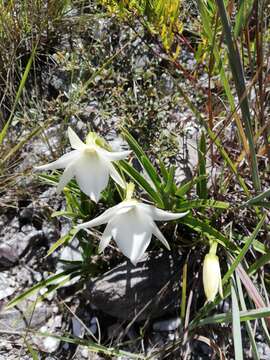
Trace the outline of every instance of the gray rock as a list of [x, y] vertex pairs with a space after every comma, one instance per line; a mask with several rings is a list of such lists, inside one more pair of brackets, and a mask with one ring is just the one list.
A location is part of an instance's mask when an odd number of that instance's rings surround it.
[[15, 264], [18, 259], [16, 251], [13, 247], [0, 241], [0, 268], [7, 268], [11, 267]]
[[134, 320], [139, 321], [145, 319], [149, 316], [153, 318], [161, 316], [168, 313], [172, 313], [179, 308], [181, 296], [179, 287], [181, 275], [181, 256], [174, 256], [168, 252], [157, 253], [153, 252], [149, 252], [144, 260], [139, 262], [135, 268], [129, 261], [124, 262], [93, 281], [89, 282], [87, 290], [85, 295], [94, 306], [108, 314], [124, 320]]
[[72, 317], [72, 327], [73, 335], [78, 338], [78, 337], [82, 338], [85, 332], [85, 329], [81, 322], [75, 317]]
[[[7, 310], [2, 310], [0, 313], [0, 332], [11, 331], [21, 331], [27, 328], [36, 328], [40, 326], [45, 323], [48, 318], [52, 315], [52, 309], [45, 304], [39, 303], [41, 304], [34, 304], [34, 302], [28, 302], [30, 301], [19, 304], [16, 308], [14, 308]], [[33, 308], [34, 305], [36, 306]]]
[[6, 298], [14, 293], [16, 289], [15, 288], [15, 280], [11, 277], [9, 276], [7, 272], [1, 272], [0, 275], [0, 300], [2, 300]]
[[[49, 336], [45, 337], [34, 337], [34, 342], [39, 349], [40, 350], [47, 353], [51, 353], [55, 352], [58, 348], [60, 344], [61, 340], [60, 339]], [[40, 329], [40, 332], [48, 332], [48, 330], [46, 326], [45, 326]]]
[[8, 226], [2, 228], [0, 232], [0, 265], [5, 266], [11, 265], [15, 263], [23, 254], [27, 249], [31, 245], [42, 238], [44, 236], [43, 231], [35, 229], [32, 225], [25, 225], [20, 229], [19, 219], [14, 217]]
[[[47, 353], [51, 353], [55, 352], [58, 348], [60, 344], [61, 340], [57, 338], [55, 338], [51, 336], [45, 336], [33, 335], [32, 339], [34, 343], [40, 350], [45, 352]], [[48, 320], [39, 330], [40, 333], [44, 332], [50, 334], [57, 335], [58, 332], [62, 325], [62, 315], [58, 315], [56, 316], [51, 316]]]
[[181, 321], [182, 320], [178, 317], [174, 318], [170, 318], [172, 319], [158, 321], [153, 324], [153, 329], [156, 331], [166, 331], [164, 332], [173, 331], [180, 327]]
[[30, 205], [26, 207], [21, 210], [19, 216], [21, 222], [30, 223], [31, 223], [33, 216], [34, 210], [32, 206], [33, 205]]

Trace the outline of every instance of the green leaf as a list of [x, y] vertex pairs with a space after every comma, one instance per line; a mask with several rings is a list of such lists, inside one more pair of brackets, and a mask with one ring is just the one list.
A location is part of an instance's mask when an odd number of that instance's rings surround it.
[[228, 239], [221, 233], [216, 229], [211, 226], [204, 221], [201, 220], [197, 218], [192, 217], [191, 215], [188, 215], [180, 219], [181, 223], [185, 224], [191, 228], [195, 231], [200, 233], [204, 235], [211, 241], [216, 241], [222, 245], [224, 247], [233, 251], [237, 250], [237, 246]]
[[261, 187], [259, 174], [258, 169], [257, 156], [255, 147], [254, 142], [254, 138], [249, 103], [247, 95], [247, 91], [245, 83], [244, 71], [243, 70], [242, 61], [238, 50], [236, 41], [233, 37], [231, 26], [226, 9], [224, 2], [224, 0], [216, 0], [216, 2], [219, 12], [228, 51], [228, 55], [230, 66], [232, 72], [233, 78], [237, 93], [241, 111], [244, 124], [245, 133], [248, 140], [250, 153], [250, 168], [254, 187], [258, 192]]
[[70, 336], [66, 336], [56, 335], [48, 332], [44, 332], [30, 331], [33, 333], [39, 336], [46, 337], [50, 337], [61, 340], [61, 341], [73, 344], [84, 346], [90, 349], [92, 352], [99, 353], [99, 352], [109, 356], [125, 357], [125, 358], [137, 360], [135, 359], [146, 359], [143, 355], [139, 354], [134, 354], [130, 352], [111, 347], [106, 347], [102, 345], [96, 343], [89, 339], [83, 339], [75, 337]]
[[0, 133], [0, 144], [1, 146], [6, 135], [8, 129], [12, 121], [14, 113], [26, 83], [32, 64], [35, 57], [38, 44], [38, 42], [33, 48], [30, 57], [28, 61], [24, 72], [20, 82], [19, 87], [16, 94], [15, 100], [12, 107], [9, 117], [2, 130]]
[[39, 282], [35, 285], [23, 293], [19, 295], [8, 303], [5, 308], [8, 309], [13, 307], [20, 302], [25, 299], [29, 297], [37, 292], [41, 289], [60, 280], [61, 279], [69, 278], [73, 272], [78, 271], [79, 267], [74, 267], [52, 276], [46, 279]]
[[56, 211], [51, 214], [51, 218], [59, 217], [61, 216], [69, 218], [72, 218], [77, 216], [78, 215], [73, 212], [64, 210], [60, 210], [62, 211]]
[[126, 129], [122, 128], [122, 135], [129, 145], [131, 149], [132, 150], [133, 150], [136, 156], [145, 170], [149, 177], [152, 181], [156, 188], [156, 190], [160, 190], [161, 181], [159, 176], [156, 170], [152, 164], [143, 150], [138, 143]]
[[234, 29], [234, 34], [235, 38], [237, 38], [242, 30], [246, 25], [249, 19], [249, 16], [252, 10], [252, 5], [253, 7], [254, 0], [241, 0], [240, 3], [240, 8], [238, 11], [236, 15]]
[[145, 152], [143, 150], [136, 140], [134, 138], [128, 131], [128, 130], [122, 127], [121, 130], [121, 134], [125, 140], [126, 140], [130, 147], [132, 151], [133, 150], [135, 154], [140, 161], [141, 157], [146, 156]]
[[179, 197], [183, 197], [191, 190], [193, 186], [199, 182], [204, 179], [206, 179], [206, 177], [204, 174], [203, 176], [199, 176], [195, 177], [191, 180], [180, 186], [175, 193], [175, 195]]
[[169, 170], [168, 176], [165, 188], [164, 187], [164, 192], [167, 194], [171, 194], [175, 191], [173, 191], [175, 186], [174, 180], [175, 168], [174, 166], [171, 166]]
[[[253, 331], [250, 321], [246, 321], [245, 324], [250, 341], [252, 347], [253, 357], [254, 360], [260, 360], [260, 358], [257, 347], [255, 337], [255, 331]], [[240, 279], [238, 275], [236, 273], [236, 280], [239, 298], [241, 306], [241, 310], [246, 311], [247, 311], [247, 309], [244, 296]]]
[[143, 167], [150, 178], [158, 191], [160, 190], [161, 182], [161, 181], [157, 172], [153, 165], [152, 165], [150, 161], [146, 156], [142, 156], [140, 161], [141, 161]]
[[227, 209], [231, 206], [230, 205], [229, 203], [220, 201], [203, 199], [197, 199], [199, 200], [194, 200], [178, 201], [176, 206], [177, 208], [177, 210], [191, 209], [196, 208], [212, 208]]
[[264, 215], [261, 219], [257, 225], [255, 229], [251, 235], [246, 241], [244, 247], [243, 247], [238, 255], [231, 265], [224, 277], [223, 276], [222, 283], [223, 285], [228, 281], [230, 277], [233, 273], [237, 267], [238, 265], [243, 259], [251, 245], [257, 236], [263, 225], [265, 221], [266, 216]]
[[261, 268], [266, 264], [270, 262], [270, 253], [269, 251], [264, 255], [262, 256], [250, 266], [248, 270], [248, 274], [251, 275], [258, 271]]
[[[52, 185], [54, 186], [58, 185], [59, 182], [60, 172], [54, 170], [53, 175], [41, 174], [38, 175], [38, 178], [48, 185]], [[67, 184], [65, 188], [66, 188], [73, 193], [77, 195], [80, 195], [81, 192], [77, 184], [74, 180], [71, 180], [68, 185]]]
[[261, 253], [261, 254], [265, 254], [269, 252], [267, 251], [269, 251], [267, 246], [261, 242], [257, 240], [254, 240], [253, 245], [254, 250], [255, 250]]
[[[230, 312], [226, 312], [228, 313], [223, 313], [204, 318], [205, 319], [199, 320], [197, 324], [191, 323], [190, 329], [194, 329], [196, 327], [200, 327], [206, 325], [212, 324], [227, 323], [231, 323], [232, 321], [232, 313]], [[258, 319], [265, 318], [270, 316], [270, 307], [264, 307], [262, 308], [249, 310], [247, 311], [240, 311], [239, 314], [240, 320], [241, 322], [246, 321], [250, 321]]]
[[[270, 189], [267, 190], [261, 193], [255, 197], [247, 201], [244, 205], [244, 206], [257, 205], [261, 203], [264, 199], [270, 196]], [[267, 202], [265, 207], [266, 207], [270, 204], [268, 203]], [[262, 203], [261, 206], [264, 206]]]
[[28, 351], [32, 357], [33, 360], [39, 360], [38, 352], [35, 350], [33, 348], [29, 342], [25, 339], [24, 340], [24, 341], [27, 347]]
[[67, 234], [63, 236], [52, 245], [48, 251], [46, 257], [47, 257], [50, 255], [57, 249], [64, 244], [66, 245], [69, 241], [70, 243], [76, 235], [78, 231], [76, 228], [72, 228]]
[[164, 206], [162, 198], [160, 196], [144, 178], [141, 174], [130, 165], [127, 161], [122, 160], [118, 162], [122, 170], [135, 182], [142, 188], [145, 190], [150, 197], [159, 207], [163, 208]]
[[163, 179], [163, 183], [167, 183], [168, 179], [169, 173], [166, 168], [164, 163], [160, 157], [158, 155], [158, 160], [159, 166]]

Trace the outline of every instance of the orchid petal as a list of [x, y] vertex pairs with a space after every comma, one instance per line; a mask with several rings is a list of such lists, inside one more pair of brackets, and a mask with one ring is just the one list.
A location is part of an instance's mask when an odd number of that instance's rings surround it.
[[112, 235], [122, 253], [129, 258], [131, 262], [135, 265], [141, 258], [149, 245], [151, 240], [152, 230], [149, 221], [152, 221], [146, 216], [141, 216], [135, 208], [133, 211], [114, 217], [111, 221]]
[[100, 195], [101, 191], [104, 190], [108, 183], [109, 177], [109, 170], [106, 163], [96, 154], [89, 154], [82, 156], [79, 160], [75, 165], [75, 176], [79, 186], [81, 190], [91, 198], [94, 202], [98, 202]]
[[97, 147], [96, 150], [100, 155], [101, 156], [105, 159], [111, 161], [116, 161], [124, 159], [128, 157], [132, 151], [128, 150], [130, 151], [111, 152], [104, 149], [100, 147]]
[[110, 223], [109, 222], [105, 229], [102, 235], [101, 240], [99, 246], [98, 252], [100, 253], [104, 251], [104, 250], [108, 245], [112, 237], [112, 233], [111, 232], [112, 228]]
[[109, 168], [109, 173], [111, 177], [117, 184], [123, 188], [126, 188], [126, 185], [124, 181], [112, 164], [109, 162], [107, 162], [108, 170]]
[[119, 207], [120, 208], [116, 210], [116, 215], [119, 216], [117, 215], [121, 215], [125, 214], [133, 209], [134, 209], [134, 205], [127, 205], [129, 204], [126, 205]]
[[90, 228], [104, 224], [111, 220], [115, 213], [115, 208], [118, 206], [116, 206], [107, 210], [96, 218], [89, 221], [81, 224], [77, 226], [78, 229], [89, 228]]
[[82, 141], [74, 131], [71, 127], [68, 127], [68, 135], [70, 143], [72, 148], [79, 150], [86, 146], [85, 145]]
[[120, 215], [121, 213], [121, 209], [124, 209], [124, 212], [126, 212], [130, 210], [132, 208], [130, 204], [126, 205], [125, 202], [121, 202], [113, 207], [108, 209], [96, 218], [89, 221], [81, 224], [77, 226], [78, 229], [95, 227], [106, 223], [110, 221], [113, 217], [118, 215], [120, 210]]
[[58, 184], [57, 188], [57, 192], [60, 193], [69, 182], [74, 176], [74, 168], [73, 164], [69, 164], [71, 165], [67, 166], [62, 175]]
[[175, 220], [181, 218], [185, 216], [189, 213], [189, 211], [182, 213], [172, 213], [155, 207], [151, 205], [140, 203], [137, 206], [143, 210], [141, 211], [143, 211], [149, 215], [153, 220], [158, 221], [164, 221]]
[[58, 159], [55, 161], [51, 162], [51, 163], [36, 167], [35, 166], [35, 170], [52, 170], [64, 168], [66, 167], [72, 162], [79, 156], [79, 152], [76, 150], [74, 150], [70, 152], [63, 155]]
[[162, 242], [165, 247], [169, 250], [170, 250], [170, 248], [169, 244], [164, 236], [155, 223], [153, 221], [152, 226], [152, 232], [155, 237]]

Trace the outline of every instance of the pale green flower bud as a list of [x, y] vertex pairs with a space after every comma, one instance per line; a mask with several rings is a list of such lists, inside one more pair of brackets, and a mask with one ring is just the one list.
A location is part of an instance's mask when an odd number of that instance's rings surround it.
[[215, 298], [218, 292], [222, 298], [223, 294], [222, 291], [221, 274], [220, 269], [219, 260], [218, 256], [213, 253], [209, 252], [205, 257], [203, 265], [203, 283], [205, 295], [207, 299], [207, 301], [214, 301]]

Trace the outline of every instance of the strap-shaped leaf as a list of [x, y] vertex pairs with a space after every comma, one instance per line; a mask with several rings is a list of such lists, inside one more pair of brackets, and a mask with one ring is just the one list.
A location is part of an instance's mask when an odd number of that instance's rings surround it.
[[63, 236], [50, 247], [46, 256], [47, 256], [51, 255], [54, 251], [60, 247], [60, 246], [65, 244], [65, 245], [73, 240], [73, 239], [76, 235], [78, 231], [76, 228], [72, 228], [67, 234]]
[[184, 184], [179, 187], [175, 193], [176, 196], [180, 197], [184, 197], [192, 188], [192, 187], [206, 177], [205, 175], [201, 175], [203, 176], [199, 176], [195, 177], [191, 180]]
[[167, 195], [168, 194], [174, 193], [174, 188], [176, 187], [174, 181], [175, 167], [173, 166], [171, 166], [169, 170], [168, 176], [165, 188], [164, 187], [164, 191]]
[[228, 239], [220, 232], [216, 229], [210, 225], [206, 223], [206, 221], [201, 220], [190, 215], [183, 217], [180, 221], [185, 224], [191, 228], [195, 231], [200, 233], [204, 235], [210, 240], [214, 240], [216, 241], [224, 247], [233, 251], [237, 250], [237, 246]]
[[11, 308], [13, 307], [20, 302], [34, 294], [42, 288], [47, 287], [52, 284], [59, 281], [61, 279], [69, 278], [73, 273], [77, 273], [80, 269], [80, 266], [76, 266], [68, 269], [64, 271], [39, 282], [35, 285], [9, 302], [5, 308]]
[[157, 205], [162, 208], [164, 207], [163, 201], [159, 195], [143, 177], [140, 173], [131, 166], [127, 161], [122, 160], [118, 162], [122, 170], [135, 182], [143, 189], [146, 191], [149, 196], [155, 203]]
[[161, 182], [161, 180], [157, 171], [141, 147], [138, 143], [133, 137], [126, 129], [122, 128], [122, 135], [129, 145], [131, 149], [135, 154], [139, 161], [158, 191], [160, 190]]
[[196, 208], [211, 208], [228, 209], [230, 206], [230, 204], [226, 202], [213, 200], [209, 199], [199, 199], [197, 200], [179, 201], [177, 204], [177, 210], [191, 209]]

